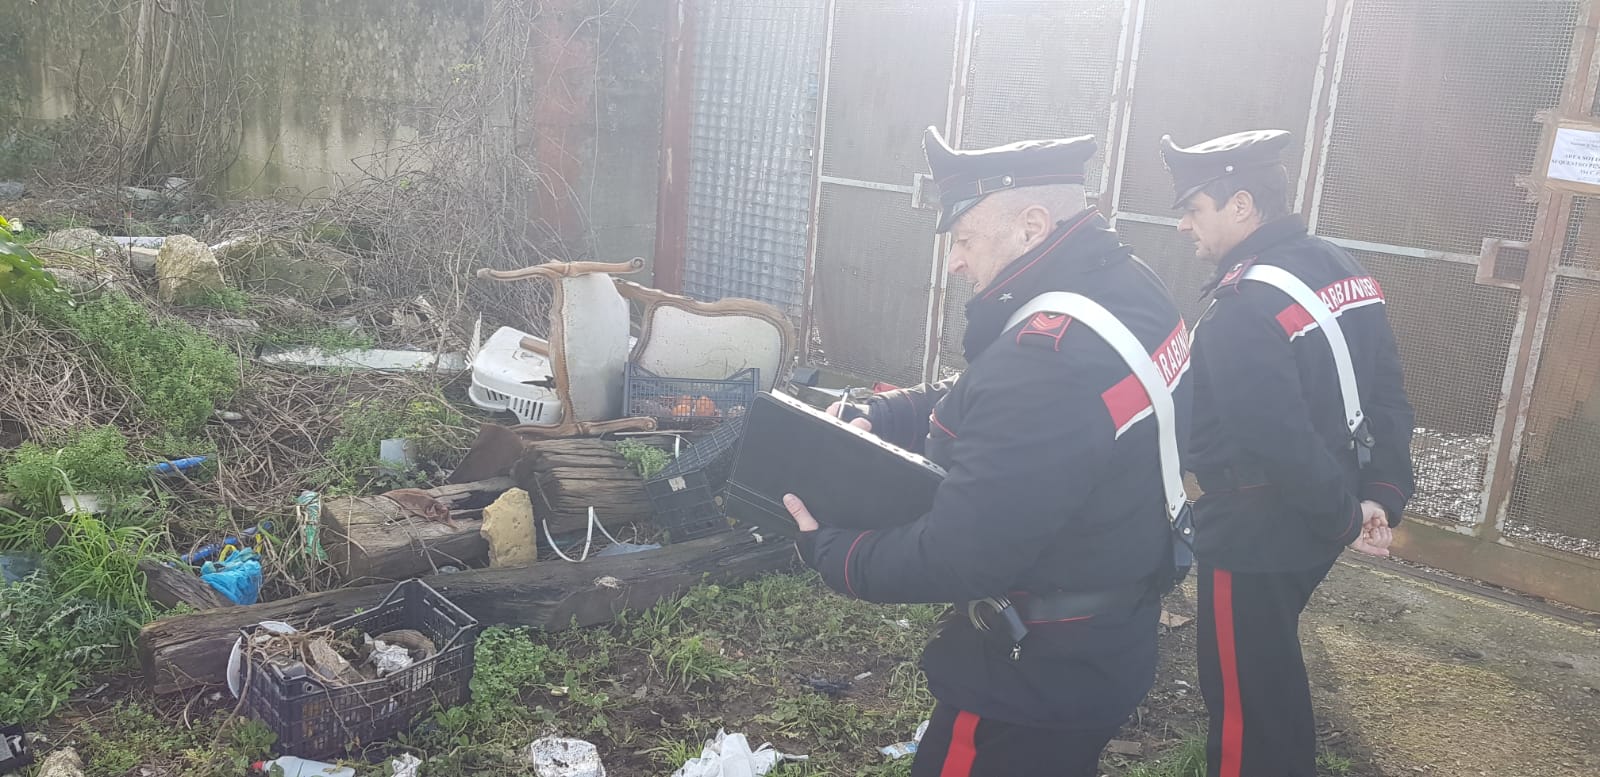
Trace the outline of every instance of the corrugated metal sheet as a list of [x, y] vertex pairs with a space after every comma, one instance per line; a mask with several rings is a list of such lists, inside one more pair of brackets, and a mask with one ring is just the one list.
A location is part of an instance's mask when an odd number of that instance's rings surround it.
[[798, 317], [801, 311], [816, 142], [821, 59], [825, 29], [824, 0], [702, 0], [697, 3], [695, 83], [689, 204], [689, 229], [684, 285], [688, 295], [708, 300], [731, 296], [750, 298], [778, 306]]

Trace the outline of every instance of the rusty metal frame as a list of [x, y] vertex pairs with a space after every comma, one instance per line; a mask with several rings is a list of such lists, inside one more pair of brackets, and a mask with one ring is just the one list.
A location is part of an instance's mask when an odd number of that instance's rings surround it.
[[[976, 8], [978, 0], [962, 0], [959, 4], [953, 52], [950, 85], [948, 95], [945, 134], [956, 147], [960, 147], [964, 130], [965, 106], [969, 83], [971, 57], [975, 38]], [[928, 314], [925, 326], [925, 351], [923, 381], [930, 382], [938, 381], [942, 352], [948, 285], [948, 235], [936, 235], [933, 241]]]
[[818, 246], [820, 208], [823, 184], [824, 157], [827, 137], [827, 108], [829, 96], [834, 38], [834, 26], [837, 0], [827, 0], [824, 11], [825, 27], [820, 65], [817, 117], [817, 139], [814, 150], [812, 192], [807, 230], [807, 247], [803, 279], [799, 358], [800, 365], [808, 365], [811, 352], [814, 324], [816, 262]]
[[688, 190], [691, 171], [694, 76], [694, 0], [670, 0], [666, 33], [663, 43], [663, 109], [655, 245], [652, 269], [654, 285], [663, 290], [680, 294], [683, 290], [688, 234]]

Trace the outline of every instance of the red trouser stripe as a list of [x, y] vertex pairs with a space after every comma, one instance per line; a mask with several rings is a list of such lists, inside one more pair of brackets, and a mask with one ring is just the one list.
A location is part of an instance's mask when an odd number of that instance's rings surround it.
[[1214, 609], [1219, 660], [1223, 685], [1223, 704], [1224, 714], [1220, 760], [1220, 777], [1240, 777], [1242, 760], [1243, 718], [1240, 703], [1240, 690], [1235, 642], [1232, 582], [1231, 571], [1214, 570]]
[[953, 724], [952, 738], [943, 767], [939, 777], [970, 777], [977, 753], [975, 739], [976, 730], [980, 720], [979, 716], [969, 712], [961, 711]]

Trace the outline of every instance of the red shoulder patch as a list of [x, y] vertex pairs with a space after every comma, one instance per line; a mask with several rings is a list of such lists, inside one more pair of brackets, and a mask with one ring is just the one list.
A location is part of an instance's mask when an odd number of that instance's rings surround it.
[[1253, 258], [1237, 264], [1225, 274], [1218, 283], [1218, 287], [1232, 285], [1237, 282], [1248, 268], [1253, 265]]
[[[1040, 312], [1033, 315], [1018, 332], [1017, 343], [1043, 346], [1048, 344], [1056, 351], [1060, 351], [1060, 342], [1072, 319], [1065, 314], [1059, 313]], [[1024, 337], [1034, 336], [1025, 341]]]

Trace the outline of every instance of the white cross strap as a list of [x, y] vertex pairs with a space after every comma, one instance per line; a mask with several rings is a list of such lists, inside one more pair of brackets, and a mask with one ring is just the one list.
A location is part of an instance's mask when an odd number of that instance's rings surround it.
[[1100, 304], [1085, 296], [1069, 292], [1047, 292], [1032, 299], [1013, 315], [1006, 325], [1007, 330], [1036, 314], [1044, 312], [1065, 314], [1093, 331], [1113, 348], [1127, 365], [1148, 395], [1158, 427], [1160, 467], [1167, 511], [1171, 520], [1176, 523], [1187, 502], [1187, 494], [1184, 488], [1176, 431], [1175, 407], [1171, 391], [1152, 357], [1131, 330]]
[[1256, 281], [1272, 286], [1288, 296], [1309, 314], [1323, 332], [1328, 342], [1336, 368], [1344, 412], [1353, 447], [1357, 450], [1359, 463], [1363, 466], [1368, 462], [1372, 442], [1366, 426], [1350, 352], [1337, 316], [1326, 302], [1297, 276], [1280, 267], [1260, 264], [1251, 267], [1243, 274], [1242, 279]]

